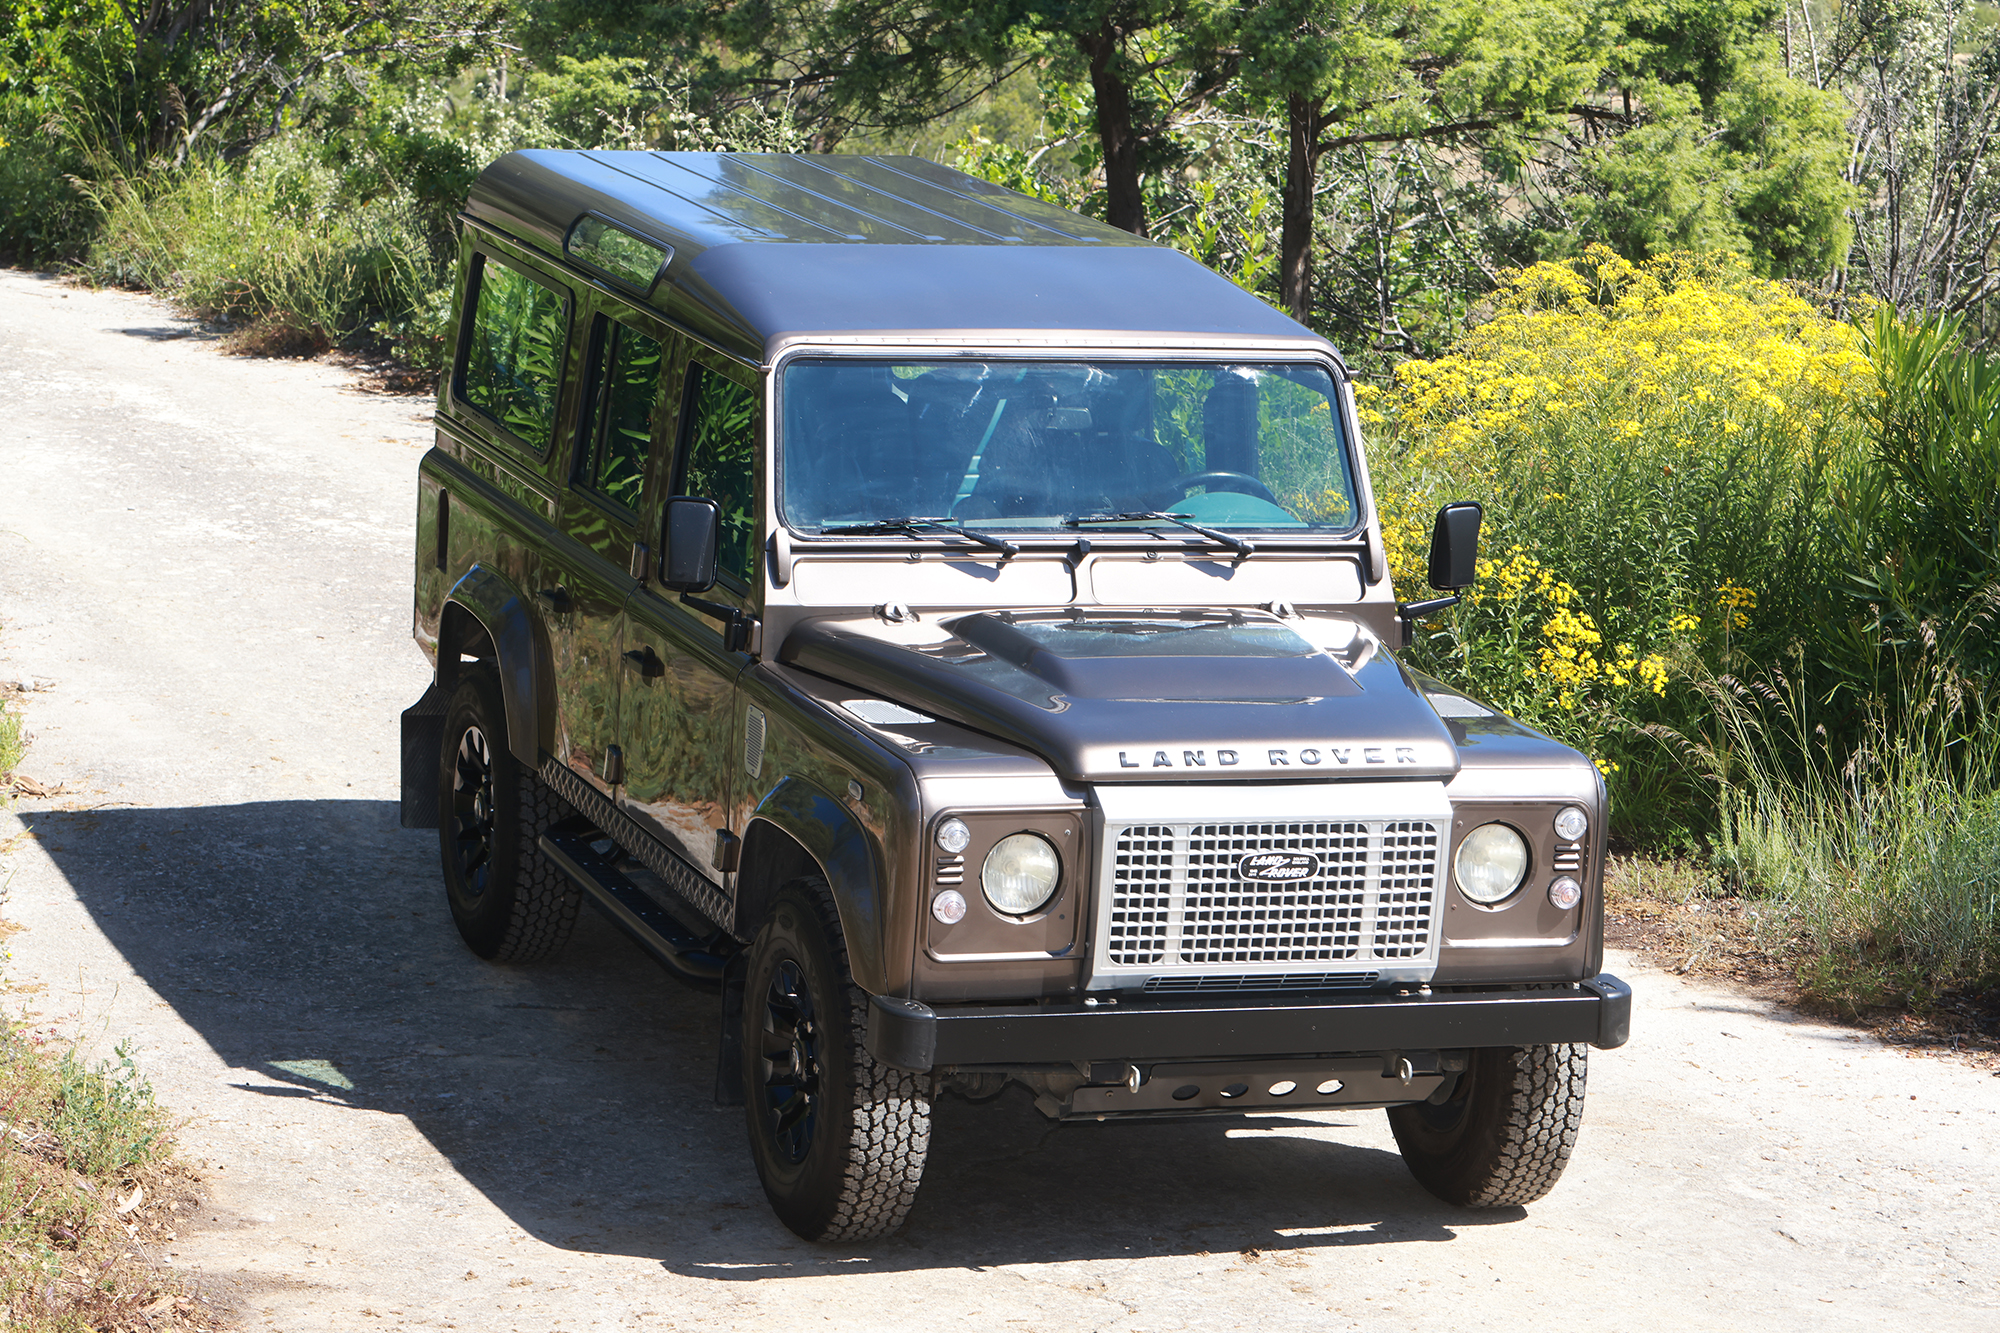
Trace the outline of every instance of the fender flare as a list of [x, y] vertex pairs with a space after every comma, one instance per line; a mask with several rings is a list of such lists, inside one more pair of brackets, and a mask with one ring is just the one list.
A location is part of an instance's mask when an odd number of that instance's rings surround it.
[[[531, 769], [539, 767], [541, 753], [552, 748], [554, 708], [546, 696], [554, 679], [552, 654], [539, 621], [517, 588], [501, 573], [476, 563], [449, 590], [445, 600], [445, 614], [455, 605], [484, 629], [493, 646], [500, 681], [510, 753]], [[441, 633], [437, 672], [439, 689], [448, 694], [456, 685], [456, 646]]]
[[[867, 992], [880, 994], [887, 986], [883, 953], [882, 884], [881, 866], [871, 838], [841, 800], [802, 778], [790, 775], [763, 797], [746, 822], [746, 838], [755, 822], [764, 821], [802, 848], [820, 869], [833, 896], [846, 944], [853, 981]], [[747, 934], [760, 924], [745, 914], [745, 907], [755, 913], [759, 904], [738, 902], [738, 929]]]

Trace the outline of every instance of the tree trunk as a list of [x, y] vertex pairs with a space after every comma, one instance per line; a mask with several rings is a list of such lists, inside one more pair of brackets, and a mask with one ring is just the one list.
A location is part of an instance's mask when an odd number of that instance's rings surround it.
[[1106, 213], [1109, 224], [1143, 237], [1147, 235], [1147, 221], [1139, 182], [1138, 142], [1133, 123], [1131, 90], [1114, 67], [1122, 48], [1122, 33], [1107, 20], [1096, 32], [1077, 35], [1080, 52], [1088, 58], [1094, 96], [1096, 120], [1104, 164], [1107, 198]]
[[1298, 322], [1311, 326], [1314, 201], [1319, 153], [1315, 145], [1319, 128], [1319, 104], [1296, 92], [1287, 97], [1288, 133], [1288, 155], [1281, 197], [1281, 244], [1280, 275], [1282, 299], [1286, 308]]

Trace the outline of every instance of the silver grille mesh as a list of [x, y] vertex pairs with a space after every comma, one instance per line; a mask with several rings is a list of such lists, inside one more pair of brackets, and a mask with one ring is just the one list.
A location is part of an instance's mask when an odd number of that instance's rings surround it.
[[[1170, 971], [1236, 971], [1246, 965], [1285, 965], [1284, 972], [1305, 972], [1296, 964], [1421, 959], [1431, 954], [1440, 838], [1438, 826], [1427, 820], [1128, 825], [1111, 829], [1112, 870], [1104, 962], [1115, 968], [1156, 967]], [[1240, 861], [1255, 853], [1296, 853], [1301, 877], [1282, 883], [1246, 880], [1237, 873]]]

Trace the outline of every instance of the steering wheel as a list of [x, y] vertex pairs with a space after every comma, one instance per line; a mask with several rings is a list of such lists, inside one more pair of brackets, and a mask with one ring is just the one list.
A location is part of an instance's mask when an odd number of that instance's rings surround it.
[[1188, 473], [1176, 479], [1159, 493], [1165, 498], [1157, 502], [1164, 509], [1185, 498], [1188, 490], [1195, 485], [1204, 485], [1211, 491], [1219, 490], [1245, 494], [1265, 500], [1275, 506], [1280, 505], [1275, 496], [1265, 484], [1255, 477], [1236, 471], [1213, 470]]

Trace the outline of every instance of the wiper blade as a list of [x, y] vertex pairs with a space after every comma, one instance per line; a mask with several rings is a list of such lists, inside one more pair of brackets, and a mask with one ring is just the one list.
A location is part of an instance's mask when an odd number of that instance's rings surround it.
[[968, 529], [947, 517], [900, 517], [866, 522], [825, 526], [820, 529], [821, 535], [854, 535], [901, 532], [913, 536], [922, 536], [932, 532], [947, 533], [999, 551], [1008, 556], [1017, 555], [1020, 548], [1012, 542]]
[[1065, 526], [1074, 527], [1102, 523], [1147, 521], [1172, 523], [1233, 549], [1241, 556], [1247, 558], [1255, 553], [1256, 547], [1252, 542], [1228, 533], [1192, 522], [1187, 515], [1158, 511], [1135, 511], [1081, 515], [1064, 520]]

